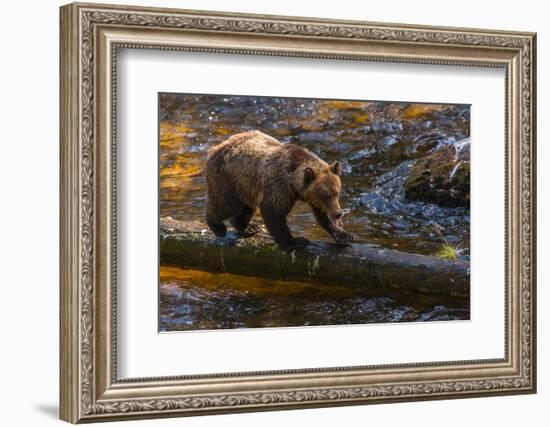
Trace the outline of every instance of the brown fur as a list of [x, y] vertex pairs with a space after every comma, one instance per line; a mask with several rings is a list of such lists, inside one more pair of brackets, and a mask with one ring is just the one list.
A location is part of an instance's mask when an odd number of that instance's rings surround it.
[[267, 228], [278, 243], [285, 248], [299, 247], [307, 243], [307, 239], [296, 239], [291, 236], [286, 223], [286, 217], [298, 199], [311, 205], [319, 224], [329, 232], [337, 242], [349, 242], [352, 237], [336, 224], [342, 213], [339, 201], [341, 165], [337, 162], [329, 165], [314, 154], [303, 148], [290, 144], [286, 145], [259, 131], [251, 131], [234, 135], [227, 140], [208, 151], [206, 172], [207, 176], [207, 196], [206, 219], [213, 232], [220, 236], [225, 235], [226, 231], [223, 221], [229, 219], [232, 225], [239, 231], [245, 233], [249, 232], [251, 218], [259, 206]]

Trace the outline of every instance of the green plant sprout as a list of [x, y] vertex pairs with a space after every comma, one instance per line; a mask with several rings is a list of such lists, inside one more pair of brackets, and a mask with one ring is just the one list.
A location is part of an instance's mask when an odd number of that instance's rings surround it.
[[437, 224], [433, 224], [434, 229], [440, 238], [443, 242], [441, 247], [434, 255], [441, 259], [446, 259], [453, 260], [457, 259], [460, 254], [460, 242], [457, 246], [449, 244], [442, 234]]

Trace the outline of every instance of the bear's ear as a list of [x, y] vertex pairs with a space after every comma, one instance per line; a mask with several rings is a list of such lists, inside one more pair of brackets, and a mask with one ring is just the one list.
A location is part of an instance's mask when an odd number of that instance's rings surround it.
[[315, 173], [312, 168], [308, 167], [307, 166], [304, 170], [304, 182], [305, 186], [307, 186], [316, 178]]
[[330, 170], [335, 174], [340, 176], [342, 172], [342, 165], [339, 161], [335, 161], [334, 163], [330, 165]]

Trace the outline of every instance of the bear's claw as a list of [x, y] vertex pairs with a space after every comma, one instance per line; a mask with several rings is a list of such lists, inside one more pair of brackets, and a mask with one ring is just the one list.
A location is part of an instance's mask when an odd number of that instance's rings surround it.
[[348, 244], [353, 242], [354, 240], [354, 235], [350, 233], [344, 231], [336, 233], [333, 237], [335, 242], [339, 244]]

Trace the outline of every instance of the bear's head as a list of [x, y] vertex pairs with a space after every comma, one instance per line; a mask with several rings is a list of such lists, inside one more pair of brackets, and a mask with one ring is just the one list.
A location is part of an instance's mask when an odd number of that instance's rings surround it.
[[340, 177], [342, 170], [342, 164], [337, 161], [329, 165], [325, 163], [311, 167], [305, 167], [303, 170], [303, 180], [304, 186], [303, 196], [306, 202], [326, 213], [332, 219], [337, 220], [341, 218], [343, 214], [339, 201], [339, 197], [341, 188], [341, 181]]

